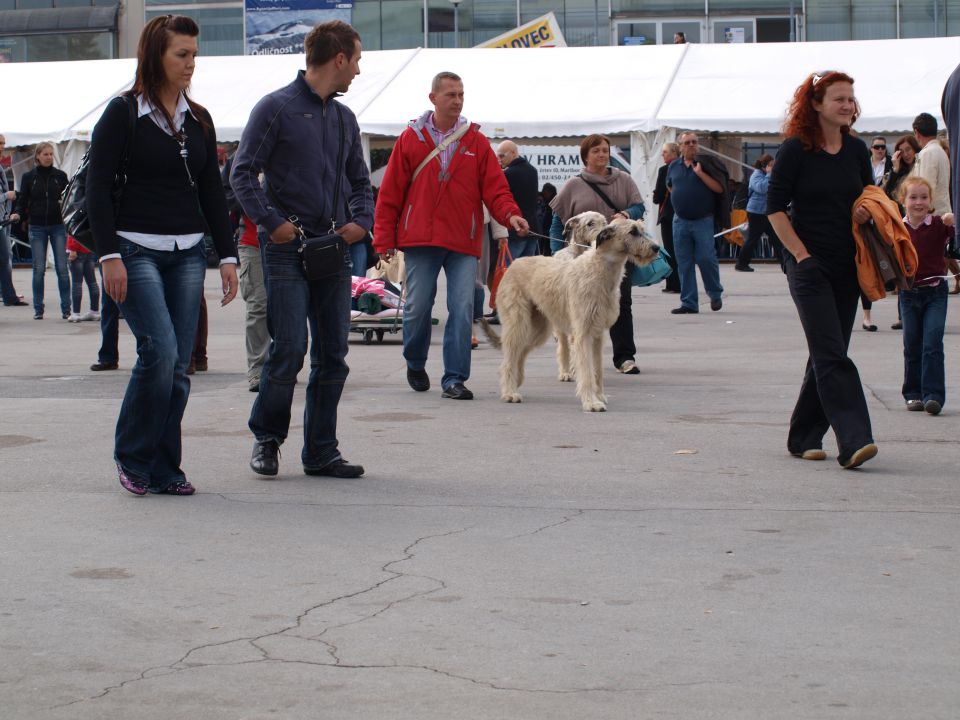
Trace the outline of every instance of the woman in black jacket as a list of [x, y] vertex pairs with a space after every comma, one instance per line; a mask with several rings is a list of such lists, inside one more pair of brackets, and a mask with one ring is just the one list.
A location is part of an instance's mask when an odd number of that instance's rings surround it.
[[37, 144], [34, 153], [35, 168], [22, 176], [20, 192], [17, 199], [16, 214], [28, 222], [33, 268], [33, 293], [34, 319], [44, 319], [44, 282], [48, 243], [52, 248], [60, 298], [61, 313], [64, 320], [70, 315], [70, 291], [66, 247], [66, 232], [60, 210], [60, 197], [68, 181], [66, 174], [53, 166], [54, 160], [54, 147], [49, 141]]
[[[138, 360], [132, 372], [116, 426], [114, 457], [122, 487], [135, 494], [158, 493], [190, 496], [196, 491], [181, 469], [181, 423], [191, 385], [186, 373], [193, 347], [206, 268], [203, 237], [208, 228], [220, 259], [224, 305], [232, 300], [237, 291], [236, 254], [217, 158], [215, 133], [209, 113], [186, 95], [194, 69], [199, 29], [191, 18], [167, 15], [155, 18], [146, 25], [139, 40], [136, 78], [131, 93], [111, 101], [93, 131], [88, 174], [88, 208], [90, 223], [103, 273], [104, 289], [118, 304], [137, 342]], [[111, 199], [127, 142], [130, 148], [125, 181], [117, 208]], [[131, 112], [136, 117], [131, 138]]]

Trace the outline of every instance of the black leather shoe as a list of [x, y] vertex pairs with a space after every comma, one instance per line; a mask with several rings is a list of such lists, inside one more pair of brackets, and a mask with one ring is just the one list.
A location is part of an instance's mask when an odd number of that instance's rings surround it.
[[418, 392], [424, 392], [430, 389], [430, 380], [426, 371], [422, 369], [420, 370], [414, 370], [408, 367], [407, 372], [407, 379], [408, 383], [412, 389]]
[[261, 475], [274, 476], [278, 474], [279, 466], [279, 446], [277, 442], [272, 441], [258, 442], [255, 443], [250, 463], [251, 470]]
[[326, 476], [345, 479], [357, 478], [363, 475], [365, 471], [363, 465], [351, 464], [341, 458], [332, 463], [318, 468], [304, 466], [303, 470], [306, 475], [315, 476]]
[[500, 325], [500, 321], [498, 315], [496, 313], [491, 316], [488, 319], [489, 324], [494, 325]]
[[710, 306], [712, 311], [718, 311], [722, 308], [723, 304], [722, 299], [719, 298], [711, 300]]
[[9, 303], [5, 303], [6, 305], [11, 307], [16, 306], [26, 306], [29, 304], [28, 303], [18, 298], [15, 302]]
[[671, 310], [671, 314], [696, 314], [699, 312], [697, 309], [693, 309], [686, 306], [681, 306]]
[[743, 266], [735, 265], [735, 269], [736, 271], [745, 272], [753, 272], [756, 270], [755, 269], [749, 266]]
[[472, 400], [474, 397], [472, 392], [461, 383], [457, 383], [447, 388], [443, 391], [442, 396], [444, 398], [459, 400]]
[[114, 370], [118, 369], [118, 362], [100, 362], [98, 361], [90, 366], [90, 371], [105, 371]]

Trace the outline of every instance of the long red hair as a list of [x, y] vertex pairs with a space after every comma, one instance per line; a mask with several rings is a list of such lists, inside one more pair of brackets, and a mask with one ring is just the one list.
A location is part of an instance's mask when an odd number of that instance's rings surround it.
[[[843, 72], [835, 71], [827, 71], [822, 73], [813, 73], [797, 88], [790, 103], [782, 130], [784, 137], [795, 137], [801, 140], [806, 150], [820, 150], [824, 145], [824, 139], [817, 111], [813, 108], [813, 100], [822, 103], [827, 88], [834, 83], [841, 82], [854, 83], [853, 78]], [[860, 115], [860, 108], [857, 103], [851, 122], [851, 126]], [[843, 126], [842, 134], [849, 134], [850, 126]]]

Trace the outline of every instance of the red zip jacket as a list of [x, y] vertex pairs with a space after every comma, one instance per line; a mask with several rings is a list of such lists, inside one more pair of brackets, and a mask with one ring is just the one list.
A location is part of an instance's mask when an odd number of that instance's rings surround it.
[[483, 225], [483, 203], [487, 206], [495, 219], [508, 227], [510, 217], [521, 213], [513, 198], [504, 174], [488, 140], [474, 123], [459, 141], [446, 173], [441, 172], [439, 156], [432, 159], [421, 171], [411, 187], [410, 177], [421, 162], [436, 146], [425, 124], [431, 110], [416, 120], [411, 122], [395, 143], [380, 189], [376, 207], [373, 245], [376, 252], [420, 246], [442, 247], [460, 253], [480, 257]]
[[81, 255], [83, 254], [87, 254], [91, 251], [79, 244], [71, 235], [67, 235], [66, 248], [67, 252], [72, 251], [76, 252]]

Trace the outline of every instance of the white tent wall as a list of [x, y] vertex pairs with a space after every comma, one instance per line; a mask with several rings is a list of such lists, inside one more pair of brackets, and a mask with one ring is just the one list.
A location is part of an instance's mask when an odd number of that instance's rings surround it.
[[[733, 135], [778, 133], [791, 92], [812, 69], [839, 68], [857, 78], [856, 90], [864, 113], [855, 127], [865, 133], [908, 131], [914, 116], [923, 110], [938, 116], [943, 85], [960, 58], [960, 37], [813, 43], [557, 48], [541, 51], [513, 49], [419, 49], [365, 52], [360, 73], [342, 99], [357, 115], [369, 157], [370, 136], [396, 138], [410, 120], [429, 108], [430, 79], [440, 70], [452, 70], [464, 78], [466, 95], [465, 116], [480, 123], [490, 138], [581, 138], [589, 133], [630, 134], [631, 149], [641, 161], [633, 161], [633, 173], [648, 198], [666, 129], [689, 129]], [[31, 88], [30, 101], [0, 106], [0, 128], [11, 147], [43, 141], [87, 140], [107, 101], [132, 83], [136, 61], [128, 60], [1, 64], [0, 78], [7, 87]], [[254, 106], [263, 95], [291, 81], [303, 64], [303, 56], [200, 57], [191, 92], [211, 112], [221, 141], [237, 141]]]

